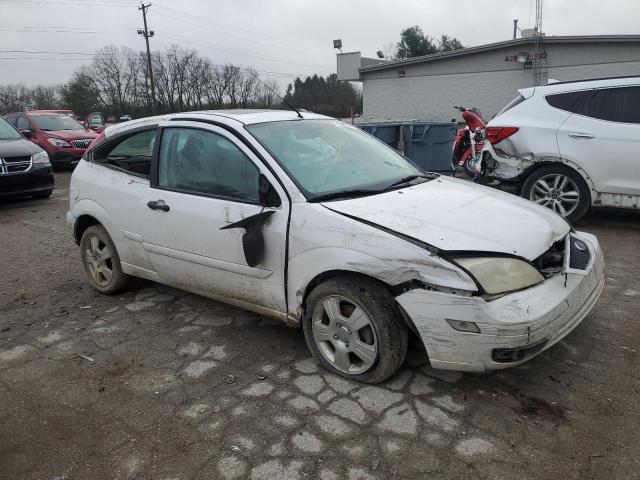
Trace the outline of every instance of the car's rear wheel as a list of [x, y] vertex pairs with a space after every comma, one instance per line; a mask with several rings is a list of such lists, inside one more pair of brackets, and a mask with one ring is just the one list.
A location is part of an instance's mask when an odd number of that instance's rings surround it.
[[303, 328], [308, 347], [316, 359], [325, 369], [349, 379], [369, 383], [380, 383], [396, 372], [404, 360], [407, 351], [408, 337], [407, 327], [392, 296], [384, 287], [373, 280], [363, 277], [346, 275], [342, 277], [329, 280], [315, 287], [308, 297], [303, 322]]
[[588, 186], [580, 174], [573, 170], [562, 166], [549, 165], [536, 170], [527, 178], [522, 187], [521, 196], [541, 205], [551, 209], [570, 222], [574, 222], [584, 216], [590, 207], [591, 199]]
[[113, 294], [121, 291], [125, 288], [128, 281], [128, 276], [122, 272], [119, 256], [111, 238], [106, 231], [101, 225], [92, 225], [85, 230], [81, 237], [80, 248], [83, 266], [91, 284], [98, 291], [105, 294]]

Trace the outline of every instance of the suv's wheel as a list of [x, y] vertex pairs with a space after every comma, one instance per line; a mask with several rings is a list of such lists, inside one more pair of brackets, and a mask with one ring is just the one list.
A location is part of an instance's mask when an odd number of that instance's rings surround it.
[[85, 230], [81, 238], [80, 247], [82, 262], [85, 270], [92, 286], [101, 293], [108, 294], [116, 293], [125, 288], [128, 278], [122, 271], [118, 254], [112, 240], [104, 228], [100, 225], [92, 225]]
[[574, 222], [581, 218], [588, 211], [591, 201], [590, 192], [588, 186], [580, 174], [569, 168], [558, 165], [548, 165], [536, 170], [527, 178], [522, 187], [521, 196], [543, 206], [551, 209], [570, 222]]
[[407, 351], [408, 335], [406, 326], [391, 294], [383, 287], [373, 280], [353, 275], [329, 280], [315, 287], [308, 297], [303, 322], [304, 335], [309, 349], [320, 364], [326, 369], [344, 377], [357, 381], [369, 383], [380, 383], [395, 373], [404, 360]]

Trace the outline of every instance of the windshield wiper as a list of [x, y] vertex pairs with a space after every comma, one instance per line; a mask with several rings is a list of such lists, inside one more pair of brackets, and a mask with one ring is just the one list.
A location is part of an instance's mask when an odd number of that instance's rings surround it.
[[402, 178], [392, 183], [383, 189], [386, 190], [404, 184], [408, 184], [413, 181], [417, 179], [422, 178], [430, 180], [437, 178], [437, 174], [414, 174]]
[[318, 195], [313, 197], [308, 200], [310, 202], [319, 202], [338, 199], [343, 199], [350, 198], [359, 197], [381, 193], [381, 190], [361, 189], [353, 189], [341, 191]]

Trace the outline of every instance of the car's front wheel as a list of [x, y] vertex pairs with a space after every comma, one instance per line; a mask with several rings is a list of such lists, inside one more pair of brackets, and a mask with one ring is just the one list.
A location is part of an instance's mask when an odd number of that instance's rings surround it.
[[125, 288], [128, 281], [128, 276], [122, 272], [119, 256], [111, 238], [104, 228], [100, 225], [92, 225], [86, 229], [82, 235], [80, 243], [80, 247], [82, 262], [86, 273], [92, 286], [101, 293], [108, 294], [113, 294], [119, 292]]
[[587, 184], [580, 174], [573, 170], [562, 166], [548, 165], [532, 172], [523, 184], [521, 196], [543, 206], [551, 209], [570, 222], [575, 222], [587, 213], [591, 202], [590, 192]]
[[364, 277], [346, 275], [342, 277], [329, 280], [315, 287], [308, 297], [303, 322], [303, 329], [308, 347], [319, 363], [326, 369], [346, 378], [365, 383], [378, 383], [384, 381], [396, 372], [403, 362], [407, 352], [408, 338], [407, 328], [393, 297], [384, 287], [373, 280]]

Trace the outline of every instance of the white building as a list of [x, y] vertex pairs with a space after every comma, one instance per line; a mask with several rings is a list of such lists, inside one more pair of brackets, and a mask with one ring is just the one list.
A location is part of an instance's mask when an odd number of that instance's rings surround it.
[[640, 75], [640, 35], [608, 35], [604, 36], [554, 36], [524, 38], [394, 62], [362, 58], [359, 52], [339, 54], [337, 61], [337, 79], [362, 82], [364, 102], [363, 120], [388, 120], [415, 119], [427, 121], [447, 121], [459, 117], [453, 109], [453, 105], [479, 108], [487, 121], [517, 94], [516, 89], [546, 83], [549, 78], [561, 81], [631, 75]]

